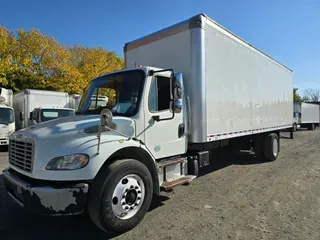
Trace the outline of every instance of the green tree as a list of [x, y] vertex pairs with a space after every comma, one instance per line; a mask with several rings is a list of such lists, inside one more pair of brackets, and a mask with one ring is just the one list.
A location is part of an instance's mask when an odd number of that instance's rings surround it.
[[303, 100], [302, 99], [297, 92], [298, 90], [298, 88], [294, 88], [293, 91], [293, 97], [294, 97], [293, 101], [296, 102], [302, 102]]

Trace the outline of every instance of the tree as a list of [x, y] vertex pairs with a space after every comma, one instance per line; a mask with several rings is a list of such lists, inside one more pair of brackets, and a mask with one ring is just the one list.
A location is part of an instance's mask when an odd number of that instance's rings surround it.
[[[107, 51], [100, 47], [96, 48], [91, 48], [79, 46], [73, 46], [68, 48], [71, 55], [71, 62], [73, 66], [75, 66], [80, 74], [79, 85], [81, 88], [81, 90], [94, 78], [100, 75], [124, 68], [124, 63], [123, 59], [119, 57], [113, 52]], [[109, 97], [113, 94], [109, 93]], [[78, 93], [80, 89], [77, 89]]]
[[5, 28], [0, 26], [0, 84], [16, 91], [28, 88], [64, 91], [70, 93], [82, 93], [83, 88], [95, 77], [99, 75], [120, 69], [124, 67], [123, 59], [117, 56], [114, 52], [110, 52], [102, 48], [91, 48], [80, 46], [67, 46], [60, 44], [53, 38], [42, 33], [36, 29], [32, 29], [28, 31], [20, 29], [14, 32], [10, 31]]
[[71, 62], [78, 70], [82, 74], [84, 78], [89, 79], [86, 81], [92, 80], [93, 78], [102, 74], [121, 69], [124, 67], [124, 61], [113, 52], [107, 51], [100, 47], [96, 48], [91, 48], [79, 46], [73, 46], [68, 49], [72, 56]]
[[312, 89], [310, 98], [312, 102], [319, 102], [320, 100], [320, 89]]
[[12, 53], [13, 53], [13, 49], [16, 43], [13, 34], [5, 28], [1, 26], [0, 27], [0, 84], [4, 86], [6, 86], [9, 84], [8, 77], [16, 68], [16, 65], [12, 63], [13, 58]]
[[297, 93], [298, 89], [299, 88], [294, 88], [293, 91], [293, 97], [294, 97], [293, 101], [296, 102], [302, 102], [302, 100], [299, 94]]
[[303, 102], [307, 102], [310, 101], [310, 97], [311, 93], [312, 90], [309, 88], [305, 89], [304, 89], [302, 98]]
[[316, 102], [320, 101], [320, 89], [314, 89], [308, 88], [303, 91], [303, 95], [302, 100], [305, 102]]

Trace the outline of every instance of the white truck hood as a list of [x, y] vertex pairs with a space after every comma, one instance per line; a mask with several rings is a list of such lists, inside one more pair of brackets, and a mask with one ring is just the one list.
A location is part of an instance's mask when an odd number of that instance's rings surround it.
[[[77, 115], [79, 116], [74, 116], [57, 119], [37, 124], [21, 130], [17, 131], [13, 136], [21, 134], [25, 137], [31, 138], [36, 142], [40, 141], [42, 142], [46, 142], [54, 140], [59, 139], [60, 143], [67, 141], [71, 138], [73, 140], [75, 134], [88, 133], [86, 134], [97, 136], [96, 130], [100, 123], [100, 115]], [[114, 117], [113, 122], [116, 126], [116, 131], [120, 132], [128, 136], [134, 136], [135, 132], [135, 124], [133, 120], [129, 118], [123, 117]], [[121, 136], [116, 133], [112, 131], [108, 131], [107, 135], [112, 135]]]
[[[95, 159], [109, 157], [101, 152], [110, 151], [121, 142], [124, 147], [125, 144], [122, 140], [127, 138], [113, 131], [107, 131], [102, 133], [100, 142], [101, 154], [97, 155], [98, 138], [97, 137], [97, 130], [100, 123], [100, 115], [78, 115], [45, 122], [17, 131], [10, 136], [11, 140], [23, 142], [30, 142], [30, 138], [34, 142], [33, 159], [33, 168], [32, 172], [23, 171], [15, 165], [10, 163], [10, 167], [28, 176], [39, 179], [59, 180], [89, 179], [94, 176], [95, 171], [98, 167], [98, 163], [103, 161]], [[56, 157], [68, 155], [76, 153], [84, 153], [89, 155], [91, 159], [87, 167], [74, 172], [71, 175], [69, 171], [48, 171], [44, 169], [50, 160]], [[115, 130], [130, 137], [135, 137], [135, 121], [129, 118], [123, 117], [114, 117], [113, 122], [116, 126]]]

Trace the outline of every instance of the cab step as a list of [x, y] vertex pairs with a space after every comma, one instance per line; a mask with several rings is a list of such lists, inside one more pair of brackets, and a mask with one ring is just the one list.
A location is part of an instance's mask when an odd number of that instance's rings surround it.
[[157, 162], [158, 174], [159, 179], [160, 189], [166, 191], [171, 191], [174, 187], [179, 185], [186, 184], [192, 181], [196, 176], [189, 173], [188, 166], [188, 159], [189, 158], [185, 157], [178, 156], [173, 158], [163, 160], [159, 162]]
[[176, 158], [162, 161], [157, 164], [159, 168], [164, 168], [171, 165], [176, 165], [176, 164], [185, 162], [188, 159], [181, 157], [177, 158]]
[[175, 179], [171, 181], [166, 181], [161, 184], [161, 188], [165, 191], [169, 191], [173, 188], [179, 185], [186, 184], [192, 181], [192, 180], [197, 177], [192, 175], [186, 175], [188, 176], [183, 176], [179, 178]]

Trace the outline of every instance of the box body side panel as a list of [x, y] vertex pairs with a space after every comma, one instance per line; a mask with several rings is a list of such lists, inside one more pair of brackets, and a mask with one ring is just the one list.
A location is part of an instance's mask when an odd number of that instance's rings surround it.
[[244, 43], [213, 23], [208, 21], [206, 27], [205, 43], [206, 55], [206, 74], [207, 118], [207, 132], [208, 136], [216, 135], [226, 133], [238, 133], [238, 132], [289, 126], [292, 125], [293, 117], [293, 79], [292, 72], [282, 66]]

